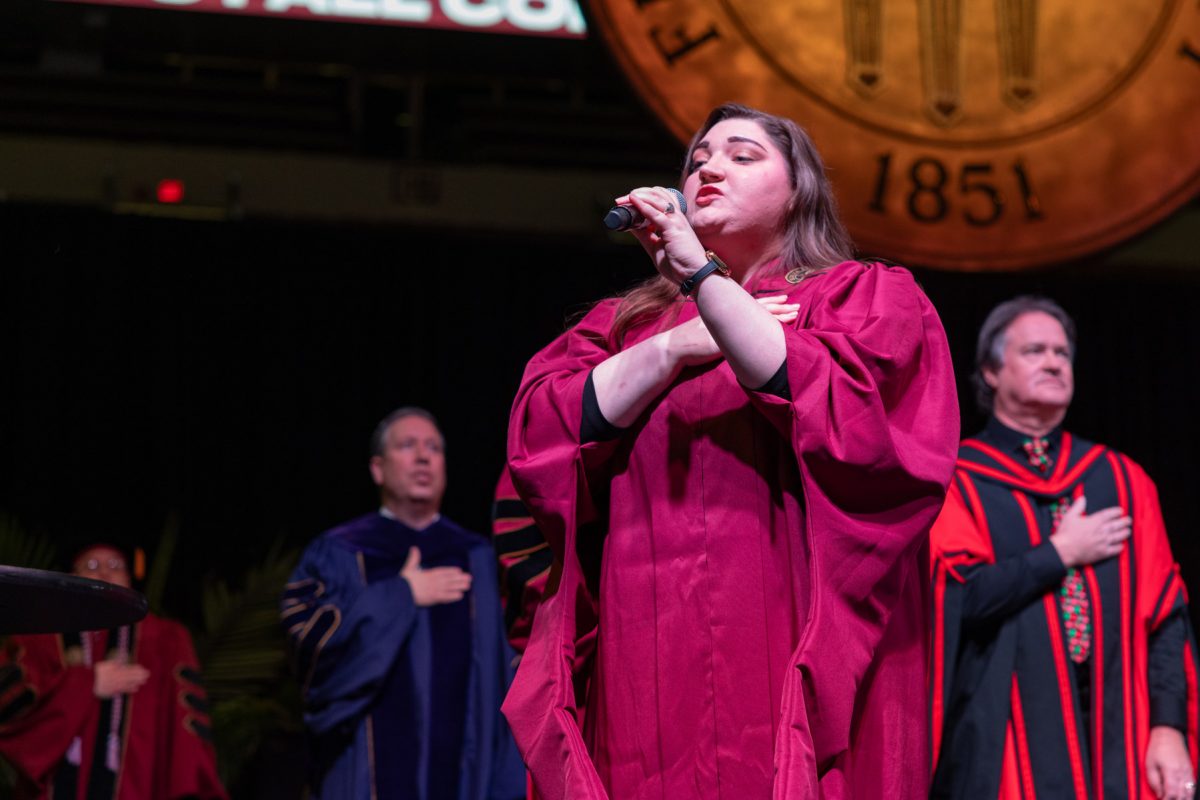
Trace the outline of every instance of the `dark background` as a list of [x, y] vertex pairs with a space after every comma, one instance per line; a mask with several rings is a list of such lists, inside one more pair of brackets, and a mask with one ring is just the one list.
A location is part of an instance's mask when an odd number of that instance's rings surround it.
[[[0, 203], [0, 508], [69, 549], [94, 538], [153, 545], [169, 513], [179, 519], [181, 539], [166, 597], [167, 609], [189, 621], [198, 617], [198, 589], [204, 576], [236, 577], [279, 539], [298, 547], [328, 527], [376, 506], [366, 467], [366, 441], [377, 419], [399, 404], [424, 404], [440, 416], [449, 442], [447, 513], [471, 528], [486, 530], [491, 493], [503, 460], [506, 417], [525, 359], [562, 329], [566, 316], [650, 273], [641, 251], [601, 235], [570, 237], [266, 220], [203, 222], [114, 214], [98, 208]], [[301, 150], [424, 162], [671, 171], [681, 151], [634, 95], [597, 41], [563, 41], [21, 2], [0, 11], [0, 132]], [[1194, 313], [1200, 274], [1136, 245], [1078, 262], [1021, 273], [982, 275], [912, 268], [943, 317], [959, 372], [965, 434], [981, 426], [967, 384], [977, 327], [991, 305], [1019, 293], [1040, 292], [1059, 300], [1078, 320], [1077, 398], [1067, 423], [1075, 433], [1113, 445], [1142, 463], [1158, 482], [1173, 543], [1188, 579], [1200, 573], [1194, 454], [1200, 450], [1195, 354], [1200, 344]], [[422, 117], [398, 128], [396, 109], [410, 109], [419, 83]], [[179, 58], [211, 65], [185, 81]], [[272, 65], [283, 78], [271, 89], [261, 76]]]

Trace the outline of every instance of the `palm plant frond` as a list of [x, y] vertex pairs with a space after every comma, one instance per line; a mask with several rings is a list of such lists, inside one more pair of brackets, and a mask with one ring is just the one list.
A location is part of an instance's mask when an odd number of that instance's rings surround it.
[[204, 632], [196, 636], [197, 654], [202, 665], [211, 706], [214, 738], [220, 773], [226, 786], [234, 786], [266, 740], [301, 729], [299, 691], [286, 669], [286, 641], [279, 617], [278, 603], [284, 586], [300, 555], [294, 550], [284, 550], [278, 542], [259, 565], [248, 570], [237, 588], [222, 580], [208, 580], [201, 597]]
[[214, 706], [212, 716], [215, 746], [219, 754], [218, 766], [221, 777], [226, 786], [234, 786], [246, 765], [253, 760], [259, 749], [274, 731], [298, 731], [299, 723], [291, 704], [285, 698], [277, 697], [243, 696], [227, 700]]
[[146, 578], [144, 589], [150, 611], [156, 614], [163, 614], [163, 597], [178, 538], [179, 528], [177, 516], [173, 512], [167, 517]]
[[233, 589], [224, 581], [211, 581], [205, 588], [202, 598], [204, 634], [198, 638], [197, 646], [210, 696], [214, 703], [244, 696], [261, 694], [278, 682], [286, 660], [286, 645], [279, 617], [278, 604], [281, 591], [297, 560], [299, 554], [274, 546], [260, 565], [247, 571], [240, 589]]
[[26, 531], [14, 515], [0, 512], [0, 564], [4, 565], [47, 570], [57, 567], [57, 550], [47, 537]]

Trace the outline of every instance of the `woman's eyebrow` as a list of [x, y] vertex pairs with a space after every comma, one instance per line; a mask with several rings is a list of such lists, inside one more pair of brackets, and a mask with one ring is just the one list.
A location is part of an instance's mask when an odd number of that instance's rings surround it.
[[[757, 141], [752, 138], [734, 135], [727, 138], [727, 142], [732, 144], [743, 143], [747, 143], [755, 146], [767, 153], [767, 148]], [[711, 149], [710, 143], [707, 139], [700, 142], [693, 148], [692, 153], [703, 150], [707, 151]]]
[[748, 143], [756, 146], [765, 151], [766, 149], [762, 144], [751, 138], [739, 136], [731, 136], [726, 140], [730, 143]]

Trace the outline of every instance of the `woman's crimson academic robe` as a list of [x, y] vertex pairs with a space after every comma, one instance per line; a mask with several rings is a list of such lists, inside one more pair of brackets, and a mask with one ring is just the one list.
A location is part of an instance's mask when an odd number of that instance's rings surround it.
[[[928, 725], [924, 694], [928, 658], [927, 538], [952, 472], [959, 425], [955, 385], [944, 331], [930, 303], [904, 269], [848, 262], [794, 285], [778, 276], [750, 287], [758, 296], [784, 293], [801, 306], [798, 321], [785, 326], [790, 401], [743, 388], [723, 360], [685, 370], [616, 441], [580, 443], [583, 394], [590, 370], [614, 353], [608, 339], [617, 301], [605, 301], [529, 362], [510, 418], [509, 461], [515, 484], [556, 552], [556, 562], [520, 670], [503, 708], [543, 798], [919, 798], [928, 792]], [[648, 323], [626, 336], [629, 347], [662, 328]], [[695, 304], [685, 303], [674, 325], [696, 316]]]

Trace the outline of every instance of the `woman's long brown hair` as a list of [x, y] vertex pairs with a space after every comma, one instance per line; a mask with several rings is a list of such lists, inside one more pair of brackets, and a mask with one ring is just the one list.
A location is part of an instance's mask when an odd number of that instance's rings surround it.
[[[836, 203], [821, 159], [809, 135], [792, 120], [733, 103], [726, 103], [714, 109], [692, 139], [687, 149], [680, 181], [681, 188], [689, 173], [695, 148], [716, 124], [727, 119], [749, 119], [760, 125], [786, 159], [793, 191], [788, 210], [782, 221], [785, 244], [776, 268], [781, 274], [800, 266], [816, 270], [828, 268], [853, 257], [853, 245], [837, 213]], [[676, 313], [682, 301], [677, 284], [657, 274], [634, 287], [622, 296], [609, 336], [611, 346], [619, 350], [628, 331], [635, 325], [661, 317], [673, 305]]]

